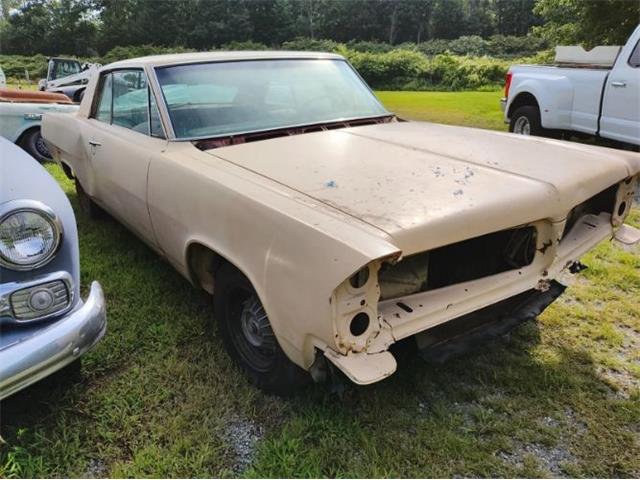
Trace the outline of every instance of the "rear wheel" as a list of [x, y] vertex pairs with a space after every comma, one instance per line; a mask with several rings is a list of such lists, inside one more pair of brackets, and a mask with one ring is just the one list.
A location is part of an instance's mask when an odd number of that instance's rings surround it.
[[242, 369], [252, 383], [265, 392], [280, 395], [289, 395], [308, 382], [310, 377], [306, 372], [289, 360], [279, 345], [262, 304], [255, 291], [246, 277], [230, 264], [224, 264], [216, 275], [214, 299], [214, 311], [219, 333], [229, 354]]
[[76, 177], [75, 184], [78, 201], [80, 205], [81, 210], [91, 219], [99, 219], [104, 217], [104, 210], [95, 203], [87, 194], [84, 190], [77, 178]]
[[538, 107], [530, 105], [517, 108], [511, 116], [509, 128], [510, 132], [523, 135], [546, 136], [546, 130], [541, 126], [540, 113]]
[[20, 146], [40, 163], [51, 160], [52, 158], [45, 142], [41, 134], [40, 128], [34, 128], [24, 134], [19, 143]]

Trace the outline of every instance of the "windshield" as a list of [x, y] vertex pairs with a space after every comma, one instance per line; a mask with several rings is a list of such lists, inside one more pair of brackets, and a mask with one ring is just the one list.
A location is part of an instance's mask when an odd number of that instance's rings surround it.
[[82, 72], [81, 63], [75, 60], [59, 60], [55, 59], [57, 60], [52, 60], [53, 64], [51, 75], [51, 80], [62, 78]]
[[180, 139], [222, 136], [342, 120], [380, 116], [389, 114], [348, 64], [341, 60], [298, 60], [243, 61], [184, 65], [157, 69], [157, 77], [163, 93], [176, 137]]

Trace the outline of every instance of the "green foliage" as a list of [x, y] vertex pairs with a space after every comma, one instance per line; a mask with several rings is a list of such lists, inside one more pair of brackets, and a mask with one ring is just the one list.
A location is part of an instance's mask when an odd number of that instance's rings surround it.
[[13, 78], [26, 79], [25, 70], [28, 74], [30, 79], [36, 80], [46, 75], [47, 65], [45, 55], [24, 56], [16, 55], [0, 55], [0, 65], [7, 77]]
[[[0, 0], [0, 46], [5, 54], [57, 54], [87, 56], [103, 55], [117, 46], [135, 45], [182, 46], [199, 50], [209, 49], [236, 42], [256, 42], [272, 47], [302, 37], [329, 39], [334, 42], [347, 43], [357, 50], [383, 53], [391, 49], [390, 45], [397, 45], [410, 42], [418, 44], [436, 38], [455, 39], [461, 36], [524, 35], [537, 20], [532, 10], [532, 0], [259, 0]], [[476, 48], [462, 54], [484, 54]], [[6, 13], [17, 7], [10, 16]]]
[[320, 39], [316, 39], [305, 37], [298, 37], [292, 40], [284, 42], [281, 47], [284, 50], [312, 51], [329, 52], [335, 52], [340, 48], [340, 44], [332, 40]]
[[269, 48], [265, 44], [257, 42], [251, 41], [232, 41], [221, 46], [220, 49], [223, 50], [232, 51], [236, 50], [255, 51], [268, 50]]
[[486, 39], [476, 36], [463, 36], [453, 40], [444, 40], [442, 39], [430, 40], [417, 45], [417, 49], [427, 55], [435, 55], [448, 52], [455, 54], [462, 55], [481, 56], [486, 55], [505, 58], [517, 56], [524, 56], [533, 55], [547, 47], [547, 42], [542, 38], [530, 35], [526, 36], [516, 36], [494, 35]]
[[98, 63], [106, 64], [121, 60], [146, 56], [174, 53], [180, 53], [193, 52], [194, 50], [181, 47], [160, 47], [152, 45], [140, 45], [138, 46], [116, 47], [111, 50], [105, 55], [98, 60]]
[[640, 20], [640, 2], [633, 0], [537, 0], [533, 11], [545, 21], [543, 25], [533, 27], [534, 33], [548, 40], [552, 45], [561, 44], [582, 44], [589, 48], [598, 45], [623, 45]]
[[548, 54], [507, 60], [488, 57], [463, 56], [446, 53], [428, 57], [414, 51], [404, 50], [396, 50], [379, 54], [346, 50], [341, 51], [373, 88], [389, 90], [433, 90], [448, 91], [496, 88], [502, 86], [507, 69], [514, 63], [541, 63], [548, 60]]

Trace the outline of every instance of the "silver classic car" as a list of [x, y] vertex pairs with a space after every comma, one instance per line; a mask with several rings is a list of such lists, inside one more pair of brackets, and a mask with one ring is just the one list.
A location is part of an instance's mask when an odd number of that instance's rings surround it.
[[74, 214], [68, 199], [55, 181], [36, 161], [15, 145], [0, 137], [0, 400], [72, 363], [99, 341], [106, 331], [106, 311], [102, 289], [98, 282], [93, 281], [87, 300], [83, 302], [80, 296], [80, 277], [78, 240]]

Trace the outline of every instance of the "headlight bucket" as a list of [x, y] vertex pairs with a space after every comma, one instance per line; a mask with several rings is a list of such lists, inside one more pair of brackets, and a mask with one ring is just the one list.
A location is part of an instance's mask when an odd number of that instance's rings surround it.
[[633, 177], [629, 177], [621, 182], [620, 182], [617, 190], [614, 209], [612, 213], [612, 225], [617, 228], [623, 224], [631, 209], [637, 189], [640, 188], [640, 174]]
[[0, 265], [8, 269], [21, 271], [34, 269], [43, 266], [53, 259], [61, 243], [63, 231], [62, 224], [53, 210], [41, 202], [33, 200], [13, 200], [0, 205]]

